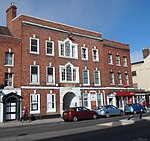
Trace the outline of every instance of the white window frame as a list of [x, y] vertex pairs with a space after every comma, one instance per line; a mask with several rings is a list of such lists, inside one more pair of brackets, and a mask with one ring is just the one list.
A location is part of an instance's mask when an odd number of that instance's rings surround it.
[[123, 56], [123, 63], [124, 67], [127, 67], [128, 66], [127, 61], [127, 57], [125, 56]]
[[[40, 70], [38, 65], [30, 65], [30, 84], [39, 85], [40, 83]], [[37, 82], [32, 82], [31, 79], [31, 74], [32, 76], [31, 72], [31, 68], [33, 67], [37, 67], [38, 74], [37, 75]]]
[[[56, 94], [47, 94], [47, 112], [56, 112]], [[54, 106], [54, 107], [53, 108], [53, 106]]]
[[[46, 55], [50, 56], [54, 56], [54, 42], [52, 41], [46, 40], [45, 42], [46, 54]], [[52, 43], [52, 53], [48, 53], [47, 50], [48, 47], [47, 46], [48, 41], [50, 43]]]
[[[62, 65], [59, 66], [59, 69], [60, 73], [59, 71], [60, 77], [60, 82], [63, 83], [79, 83], [79, 67], [74, 67], [70, 62], [65, 65], [64, 66]], [[67, 81], [67, 70], [66, 69], [69, 65], [71, 68], [71, 77], [72, 75], [71, 80], [72, 81]], [[76, 80], [74, 80], [74, 70], [76, 70], [76, 77], [75, 75]], [[64, 71], [64, 79], [62, 78], [63, 76], [62, 75], [62, 71]]]
[[110, 77], [109, 76], [110, 79], [110, 85], [115, 85], [114, 74], [115, 73], [111, 72], [109, 73]]
[[[74, 43], [73, 44], [71, 40], [67, 38], [66, 40], [62, 41], [58, 41], [59, 53], [59, 57], [67, 58], [78, 59], [78, 45]], [[68, 56], [66, 52], [67, 50], [67, 46], [66, 48], [65, 43], [67, 43], [67, 41], [70, 45], [69, 51], [69, 55]], [[61, 49], [61, 48], [63, 44], [63, 53]]]
[[[84, 47], [81, 47], [81, 52], [82, 60], [88, 60], [88, 48]], [[84, 55], [83, 49], [85, 49], [85, 53]], [[84, 57], [85, 54], [85, 59]]]
[[[14, 74], [13, 73], [5, 73], [5, 86], [13, 86], [13, 83], [14, 83]], [[7, 77], [10, 77], [6, 80], [6, 74], [7, 74]], [[6, 84], [6, 81], [7, 81], [7, 84]], [[10, 83], [11, 85], [9, 85]], [[10, 76], [11, 76], [11, 79]], [[10, 75], [8, 76], [8, 75]], [[9, 83], [9, 84], [8, 83]], [[7, 85], [8, 84], [8, 85]]]
[[[94, 70], [94, 85], [96, 86], [100, 86], [101, 85], [100, 78], [100, 71], [96, 70]], [[98, 84], [96, 84], [95, 78], [96, 80], [95, 76], [95, 72], [98, 72]]]
[[[89, 86], [90, 84], [90, 83], [89, 70], [85, 69], [82, 71], [83, 77], [83, 85], [85, 86]], [[84, 71], [87, 71], [87, 75], [88, 83], [86, 83], [88, 84], [84, 83], [85, 78], [84, 77]]]
[[113, 58], [111, 53], [108, 53], [108, 64], [113, 65]]
[[[94, 48], [92, 49], [93, 61], [99, 62], [99, 54], [98, 49]], [[96, 54], [94, 54], [94, 51], [96, 51]], [[96, 56], [96, 60], [95, 58]]]
[[[89, 108], [90, 108], [90, 94], [86, 93], [83, 93], [83, 106]], [[86, 98], [85, 100], [85, 96], [86, 94]], [[86, 103], [86, 104], [85, 105], [85, 103]]]
[[120, 72], [119, 71], [117, 75], [118, 79], [118, 85], [122, 85], [122, 76]]
[[[55, 67], [47, 66], [46, 69], [46, 84], [48, 85], [52, 85], [53, 84], [54, 86], [55, 82]], [[48, 82], [48, 68], [52, 68], [53, 70], [53, 77], [52, 75], [53, 79], [52, 77], [53, 82]]]
[[[39, 54], [39, 39], [37, 38], [30, 37], [30, 53], [33, 54]], [[33, 40], [37, 40], [37, 51], [32, 51], [31, 46], [31, 42], [32, 38]]]
[[[5, 66], [14, 66], [14, 53], [10, 52], [6, 52], [5, 55]], [[12, 56], [13, 57], [10, 56], [11, 54]], [[8, 56], [7, 57], [7, 55], [8, 55]], [[6, 60], [7, 60], [7, 61], [6, 62]], [[10, 62], [11, 62], [11, 63], [10, 64]]]
[[129, 86], [129, 77], [127, 72], [125, 72], [125, 81]]
[[[103, 106], [103, 97], [102, 93], [97, 93], [97, 102], [96, 100], [97, 104], [96, 105], [100, 107], [101, 106]], [[101, 104], [99, 106], [99, 102], [98, 95], [100, 95], [100, 102]]]
[[116, 55], [116, 65], [119, 66], [120, 66], [120, 56], [118, 55]]
[[[40, 113], [40, 94], [30, 94], [30, 114], [35, 114]], [[37, 105], [37, 110], [32, 110], [32, 105], [34, 105], [32, 104]], [[34, 99], [33, 100], [33, 98], [34, 98]]]

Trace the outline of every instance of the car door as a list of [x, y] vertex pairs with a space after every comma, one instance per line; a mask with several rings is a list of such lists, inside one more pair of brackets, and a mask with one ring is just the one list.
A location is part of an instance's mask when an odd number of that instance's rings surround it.
[[111, 115], [119, 115], [119, 111], [118, 108], [112, 105], [110, 107], [111, 111]]
[[92, 113], [88, 108], [84, 107], [82, 109], [83, 111], [82, 116], [84, 119], [88, 119], [92, 117]]
[[78, 118], [79, 119], [83, 119], [84, 118], [83, 115], [83, 111], [82, 107], [77, 107], [76, 110], [76, 115]]

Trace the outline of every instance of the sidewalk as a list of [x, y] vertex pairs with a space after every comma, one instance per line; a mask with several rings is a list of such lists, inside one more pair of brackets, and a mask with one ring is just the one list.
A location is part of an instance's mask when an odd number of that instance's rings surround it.
[[18, 121], [14, 120], [16, 121], [12, 121], [1, 123], [0, 124], [0, 128], [3, 127], [12, 127], [19, 126], [32, 125], [36, 124], [49, 123], [59, 122], [64, 121], [60, 118], [52, 118], [48, 119], [44, 119], [36, 120], [30, 122], [26, 121], [22, 122]]

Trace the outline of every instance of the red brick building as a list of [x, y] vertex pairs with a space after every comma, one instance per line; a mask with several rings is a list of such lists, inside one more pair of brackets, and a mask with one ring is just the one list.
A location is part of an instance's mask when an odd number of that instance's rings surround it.
[[[92, 109], [96, 106], [107, 104], [112, 104], [123, 108], [125, 103], [128, 103], [134, 100], [133, 97], [134, 93], [130, 91], [132, 88], [131, 69], [130, 60], [130, 50], [129, 45], [103, 39], [101, 33], [87, 30], [63, 24], [24, 15], [17, 16], [17, 7], [12, 3], [6, 11], [7, 27], [3, 27], [9, 31], [11, 35], [10, 39], [7, 39], [8, 37], [1, 35], [4, 39], [0, 45], [1, 51], [0, 66], [1, 74], [0, 83], [3, 84], [5, 79], [4, 75], [7, 71], [8, 68], [4, 65], [5, 56], [5, 52], [13, 52], [15, 57], [14, 59], [15, 64], [11, 69], [13, 72], [14, 77], [12, 78], [14, 83], [10, 85], [15, 90], [19, 88], [20, 93], [15, 94], [20, 96], [22, 106], [26, 106], [31, 114], [38, 116], [52, 116], [61, 114], [64, 109], [73, 106], [80, 106], [82, 105]], [[9, 86], [5, 85], [3, 92], [7, 96], [5, 92]], [[125, 83], [128, 87], [128, 89], [124, 87]], [[9, 120], [6, 117], [4, 119]]]

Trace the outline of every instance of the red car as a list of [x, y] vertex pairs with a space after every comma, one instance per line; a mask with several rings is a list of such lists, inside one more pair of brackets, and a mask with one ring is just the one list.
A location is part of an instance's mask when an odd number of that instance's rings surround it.
[[66, 121], [76, 121], [86, 119], [94, 119], [98, 118], [98, 114], [94, 111], [92, 111], [85, 107], [72, 107], [63, 112], [62, 117], [63, 120]]

